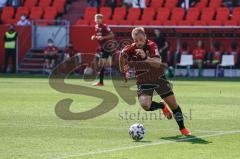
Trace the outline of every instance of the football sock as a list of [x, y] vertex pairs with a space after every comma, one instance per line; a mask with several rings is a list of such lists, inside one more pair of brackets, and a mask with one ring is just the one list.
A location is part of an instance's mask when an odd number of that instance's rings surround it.
[[173, 110], [172, 109], [173, 115], [178, 125], [180, 130], [184, 129], [185, 128], [184, 124], [184, 120], [182, 112], [180, 106], [178, 106], [177, 109]]
[[163, 109], [164, 108], [164, 104], [162, 102], [158, 103], [153, 101], [152, 102], [150, 109], [147, 111], [154, 111], [159, 109]]
[[103, 66], [100, 72], [100, 76], [99, 74], [100, 78], [100, 83], [103, 84], [104, 72], [104, 68]]

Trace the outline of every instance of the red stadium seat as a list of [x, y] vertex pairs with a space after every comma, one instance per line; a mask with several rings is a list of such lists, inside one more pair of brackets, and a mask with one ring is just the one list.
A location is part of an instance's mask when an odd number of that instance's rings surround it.
[[186, 20], [181, 20], [183, 21], [179, 21], [178, 24], [180, 26], [191, 26], [192, 24], [190, 21]]
[[148, 24], [150, 25], [157, 26], [162, 26], [163, 24], [163, 22], [162, 21], [154, 20], [156, 21], [152, 21]]
[[116, 9], [115, 7], [114, 13], [112, 19], [117, 20], [115, 21], [122, 20], [125, 18], [126, 14], [126, 8], [124, 7], [117, 7]]
[[142, 26], [147, 25], [146, 21], [141, 20], [137, 20], [132, 23], [137, 26]]
[[84, 19], [90, 21], [94, 19], [94, 16], [97, 12], [97, 8], [93, 7], [88, 7], [85, 9], [84, 18]]
[[55, 20], [55, 19], [57, 15], [57, 9], [54, 7], [47, 7], [45, 8], [44, 19], [47, 20]]
[[129, 11], [127, 18], [127, 20], [132, 22], [139, 19], [141, 11], [139, 8], [130, 8]]
[[155, 15], [155, 10], [152, 8], [145, 8], [143, 12], [142, 18], [140, 19], [144, 20], [148, 19], [149, 21], [153, 20], [153, 19]]
[[175, 8], [178, 2], [178, 0], [168, 0], [165, 2], [165, 6], [164, 4], [165, 8], [167, 8], [171, 9]]
[[37, 6], [38, 0], [26, 0], [24, 4], [24, 6], [29, 8], [29, 9], [35, 6]]
[[198, 20], [200, 13], [198, 8], [192, 8], [188, 9], [186, 17], [186, 21], [187, 20], [192, 23], [197, 20]]
[[151, 3], [151, 7], [155, 9], [156, 10], [159, 8], [163, 7], [164, 0], [152, 0]]
[[240, 13], [240, 7], [235, 7], [233, 10], [233, 14], [236, 13]]
[[2, 11], [1, 20], [2, 18], [3, 23], [4, 23], [8, 22], [6, 21], [13, 18], [14, 14], [14, 8], [12, 7], [4, 7]]
[[144, 25], [149, 25], [149, 24], [151, 20], [143, 19], [141, 20], [137, 20], [132, 23], [135, 25], [141, 25], [139, 26]]
[[5, 23], [9, 24], [13, 24], [16, 25], [19, 20], [20, 19], [8, 19]]
[[207, 25], [206, 21], [203, 21], [199, 20], [201, 21], [196, 21], [194, 22], [194, 26], [207, 26]]
[[170, 10], [167, 8], [159, 8], [157, 12], [158, 12], [157, 15], [156, 20], [163, 22], [169, 19], [170, 14]]
[[53, 5], [53, 7], [56, 7], [59, 14], [60, 13], [64, 13], [65, 10], [66, 0], [54, 0]]
[[202, 11], [201, 20], [205, 21], [209, 21], [212, 20], [215, 14], [215, 10], [212, 8], [203, 8]]
[[221, 20], [215, 20], [207, 22], [208, 25], [211, 26], [222, 26], [223, 24]]
[[17, 10], [16, 14], [15, 19], [20, 19], [21, 15], [24, 14], [27, 16], [29, 15], [29, 11], [28, 7], [18, 7]]
[[222, 2], [222, 0], [210, 0], [209, 7], [212, 8], [216, 9], [220, 7]]
[[240, 7], [235, 7], [237, 8], [234, 8], [231, 19], [235, 21], [240, 22]]
[[108, 25], [118, 25], [117, 21], [115, 20], [104, 19], [104, 23], [106, 23]]
[[30, 19], [35, 20], [41, 19], [43, 15], [44, 12], [42, 8], [40, 7], [33, 7], [32, 9], [31, 7]]
[[169, 21], [166, 21], [162, 24], [165, 26], [176, 26], [178, 24], [176, 22], [172, 20], [167, 20]]
[[177, 22], [183, 19], [185, 13], [184, 9], [180, 8], [174, 8], [172, 11], [172, 12], [171, 20], [175, 20], [173, 21]]
[[225, 21], [224, 25], [227, 26], [237, 26], [238, 24], [238, 22], [234, 20], [227, 20], [229, 21]]
[[120, 25], [133, 25], [133, 21], [125, 20], [119, 20], [118, 23]]
[[100, 9], [100, 13], [105, 17], [103, 18], [109, 19], [110, 19], [110, 18], [112, 14], [112, 9], [109, 7], [101, 7]]
[[202, 0], [196, 4], [195, 7], [201, 10], [203, 9], [201, 8], [205, 8], [207, 6], [208, 2], [208, 0]]
[[39, 7], [44, 7], [42, 8], [49, 7], [51, 5], [52, 1], [53, 0], [40, 0], [39, 5]]
[[150, 5], [151, 0], [146, 0], [145, 3], [146, 3], [146, 7], [149, 7]]
[[218, 21], [222, 21], [223, 23], [229, 19], [229, 9], [227, 8], [218, 8], [217, 11], [216, 20]]

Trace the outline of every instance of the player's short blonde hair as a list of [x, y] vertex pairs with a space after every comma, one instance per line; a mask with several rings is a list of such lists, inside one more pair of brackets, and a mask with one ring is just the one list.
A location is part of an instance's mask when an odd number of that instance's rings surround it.
[[95, 18], [99, 19], [97, 18], [99, 18], [103, 19], [103, 15], [101, 14], [95, 14]]
[[132, 38], [133, 38], [139, 34], [144, 34], [142, 35], [146, 36], [145, 31], [143, 27], [136, 27], [138, 28], [134, 28], [132, 31]]

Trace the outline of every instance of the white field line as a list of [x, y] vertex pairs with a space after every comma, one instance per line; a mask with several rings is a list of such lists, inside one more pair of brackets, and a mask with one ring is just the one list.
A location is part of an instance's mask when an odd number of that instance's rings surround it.
[[94, 155], [106, 153], [109, 153], [119, 151], [128, 150], [133, 149], [146, 147], [159, 145], [175, 143], [175, 142], [188, 141], [193, 140], [199, 138], [205, 138], [221, 136], [223, 135], [236, 134], [240, 133], [240, 130], [237, 130], [233, 131], [229, 131], [223, 132], [212, 134], [199, 136], [197, 137], [193, 137], [181, 139], [173, 140], [169, 141], [157, 142], [148, 144], [138, 145], [136, 146], [122, 147], [111, 149], [99, 151], [82, 153], [76, 154], [67, 155], [59, 157], [53, 158], [49, 158], [52, 159], [65, 159], [75, 157], [80, 157]]
[[[57, 128], [55, 127], [66, 128], [74, 128], [91, 129], [105, 129], [110, 130], [108, 129], [115, 130], [127, 130], [127, 128], [119, 127], [103, 126], [86, 126], [70, 125], [61, 125], [45, 124], [31, 124], [33, 125], [22, 123], [0, 123], [0, 127], [30, 127], [28, 128], [32, 127], [37, 128], [48, 127]], [[191, 129], [191, 131], [211, 133], [226, 132], [226, 130], [203, 130], [195, 129]], [[158, 129], [152, 129], [150, 130], [157, 131], [179, 131], [176, 129], [164, 129], [160, 128]]]

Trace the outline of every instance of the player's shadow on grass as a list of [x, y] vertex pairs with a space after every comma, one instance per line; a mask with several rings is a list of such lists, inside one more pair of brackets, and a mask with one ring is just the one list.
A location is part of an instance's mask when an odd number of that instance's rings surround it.
[[134, 141], [132, 142], [145, 143], [151, 143], [152, 141], [141, 140], [139, 141]]
[[178, 136], [165, 137], [161, 137], [161, 139], [166, 140], [172, 141], [175, 142], [188, 142], [194, 144], [209, 144], [213, 142], [210, 142], [201, 138], [200, 138], [196, 136], [188, 136], [176, 135]]

